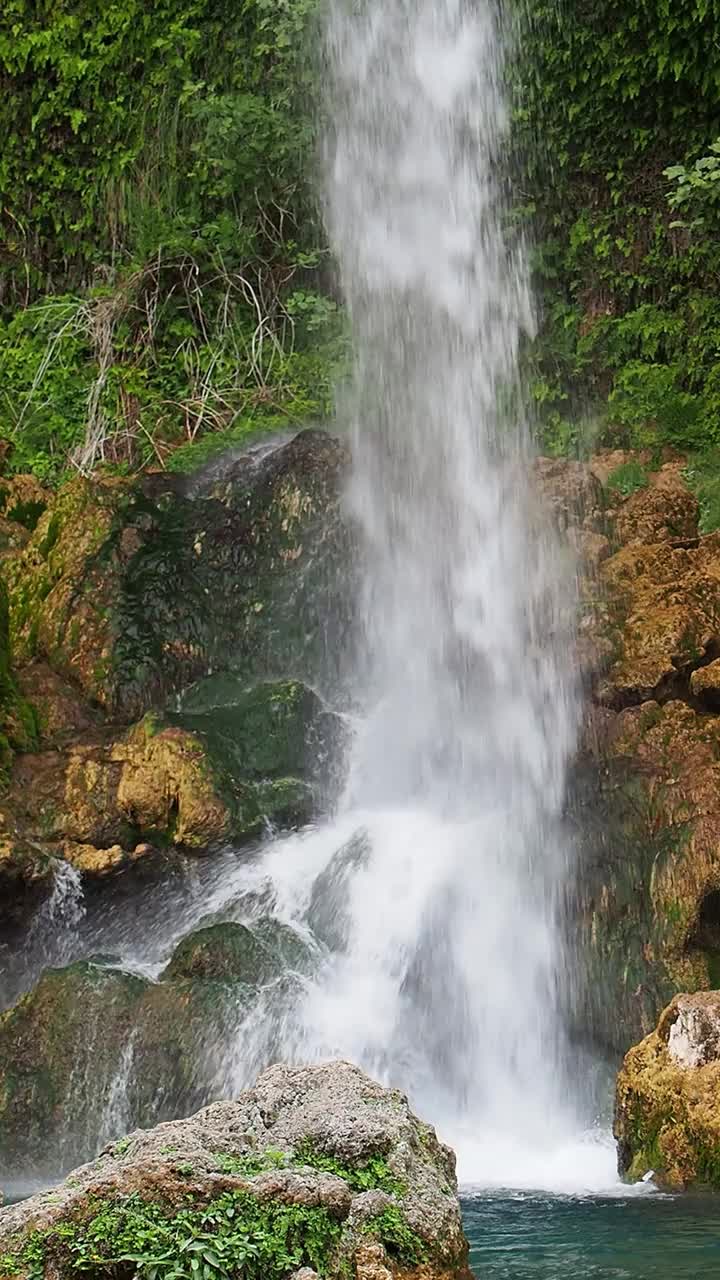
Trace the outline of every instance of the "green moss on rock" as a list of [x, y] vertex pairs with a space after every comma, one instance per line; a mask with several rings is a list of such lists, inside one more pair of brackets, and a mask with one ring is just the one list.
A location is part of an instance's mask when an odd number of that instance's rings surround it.
[[180, 943], [162, 977], [168, 980], [197, 978], [225, 982], [242, 982], [254, 985], [264, 983], [278, 976], [283, 970], [282, 956], [274, 952], [244, 924], [226, 923], [212, 926], [194, 933]]
[[621, 1172], [632, 1182], [651, 1174], [655, 1182], [668, 1189], [707, 1188], [720, 1191], [720, 993], [712, 992], [676, 996], [661, 1017], [656, 1029], [627, 1054], [617, 1080], [615, 1126]]
[[149, 477], [135, 482], [118, 478], [75, 479], [61, 489], [39, 521], [25, 550], [8, 565], [14, 639], [22, 662], [39, 656], [113, 715], [130, 720], [209, 671], [240, 671], [244, 679], [294, 670], [299, 676], [316, 669], [325, 649], [323, 621], [317, 612], [318, 592], [325, 591], [325, 605], [346, 595], [338, 561], [346, 541], [338, 514], [339, 477], [345, 460], [343, 447], [324, 433], [306, 431], [262, 460], [237, 458], [201, 477]]

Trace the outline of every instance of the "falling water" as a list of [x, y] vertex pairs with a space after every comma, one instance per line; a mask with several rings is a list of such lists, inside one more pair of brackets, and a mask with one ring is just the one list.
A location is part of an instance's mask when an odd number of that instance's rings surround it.
[[325, 937], [331, 952], [286, 1037], [285, 1051], [301, 1057], [343, 1054], [405, 1089], [466, 1153], [466, 1173], [482, 1180], [513, 1179], [516, 1160], [559, 1143], [571, 1124], [561, 1006], [565, 970], [560, 917], [569, 861], [558, 823], [576, 724], [569, 625], [573, 572], [532, 503], [531, 464], [517, 371], [520, 337], [533, 326], [524, 252], [504, 237], [501, 180], [509, 117], [503, 91], [503, 43], [500, 14], [491, 0], [333, 0], [327, 21], [333, 131], [327, 145], [327, 216], [357, 345], [354, 376], [342, 410], [352, 418], [355, 462], [348, 500], [365, 556], [363, 663], [355, 678], [363, 713], [351, 753], [348, 782], [335, 825], [269, 853], [279, 908]]

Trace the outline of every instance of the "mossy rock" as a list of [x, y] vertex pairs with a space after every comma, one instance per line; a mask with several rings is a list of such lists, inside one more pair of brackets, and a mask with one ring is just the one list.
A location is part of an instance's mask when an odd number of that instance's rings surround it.
[[132, 1124], [153, 1124], [204, 1104], [216, 1087], [218, 1050], [230, 1025], [241, 1020], [256, 994], [249, 982], [226, 977], [218, 982], [210, 964], [180, 966], [162, 982], [152, 982], [101, 962], [85, 961], [63, 969], [47, 970], [34, 989], [0, 1018], [0, 1146], [3, 1174], [47, 1179], [94, 1155], [107, 1141]]
[[662, 1009], [679, 989], [711, 989], [720, 979], [720, 908], [720, 719], [680, 700], [649, 702], [617, 713], [599, 712], [597, 754], [589, 756], [574, 777], [573, 841], [578, 853], [579, 926], [576, 969], [581, 976], [577, 1024], [618, 1051], [652, 1030]]
[[32, 750], [39, 744], [38, 719], [32, 704], [21, 692], [12, 671], [8, 593], [4, 582], [0, 579], [0, 791], [5, 790], [15, 752]]
[[164, 980], [197, 979], [225, 982], [244, 982], [251, 985], [260, 985], [279, 975], [283, 968], [281, 955], [275, 953], [245, 925], [234, 923], [214, 925], [196, 932], [184, 939], [177, 948], [163, 975]]
[[168, 719], [203, 741], [216, 781], [230, 808], [233, 838], [247, 837], [260, 833], [267, 824], [293, 826], [307, 821], [317, 809], [324, 772], [344, 733], [340, 718], [326, 710], [317, 695], [298, 680], [263, 682], [247, 687], [234, 676], [212, 677], [191, 687], [181, 700], [177, 711], [167, 713]]
[[68, 708], [82, 726], [82, 711], [44, 663], [28, 669], [28, 687], [32, 687], [30, 672], [38, 671], [37, 688], [52, 690], [54, 718], [46, 721], [45, 734], [53, 734], [54, 751], [28, 752], [17, 761], [0, 814], [0, 882], [5, 884], [12, 913], [20, 918], [37, 901], [41, 881], [48, 886], [53, 858], [63, 858], [92, 878], [116, 874], [118, 870], [171, 848], [203, 854], [230, 842], [238, 844], [261, 835], [269, 827], [293, 827], [310, 820], [322, 797], [309, 762], [318, 763], [341, 722], [324, 710], [318, 698], [298, 682], [265, 683], [248, 691], [234, 684], [233, 705], [215, 712], [150, 713], [129, 730], [94, 725], [77, 733], [63, 734], [61, 708]]
[[292, 928], [270, 917], [261, 917], [250, 926], [232, 922], [217, 923], [195, 931], [179, 944], [162, 976], [164, 981], [197, 980], [247, 984], [258, 986], [274, 980], [288, 970], [306, 971], [311, 959], [307, 945]]
[[0, 1147], [4, 1169], [41, 1175], [72, 1166], [80, 1155], [91, 1155], [97, 1135], [102, 1136], [102, 1111], [108, 1104], [146, 984], [141, 978], [82, 962], [63, 970], [47, 970], [36, 987], [0, 1018]]
[[125, 1259], [137, 1269], [140, 1258], [156, 1256], [161, 1248], [172, 1257], [186, 1255], [190, 1243], [202, 1239], [222, 1256], [227, 1274], [245, 1274], [249, 1243], [258, 1276], [284, 1280], [291, 1274], [321, 1274], [329, 1280], [344, 1280], [351, 1274], [367, 1280], [471, 1280], [457, 1192], [454, 1155], [439, 1143], [433, 1130], [413, 1115], [404, 1096], [377, 1084], [347, 1062], [305, 1068], [273, 1067], [232, 1101], [214, 1103], [189, 1119], [126, 1135], [52, 1191], [0, 1211], [0, 1259], [22, 1280], [30, 1280], [32, 1263], [62, 1280], [80, 1270], [97, 1280], [110, 1280]]
[[720, 992], [676, 996], [662, 1015], [655, 1030], [627, 1054], [617, 1080], [615, 1126], [621, 1172], [632, 1182], [650, 1175], [657, 1184], [668, 1189], [720, 1189]]
[[226, 676], [209, 678], [190, 688], [181, 699], [179, 711], [169, 716], [177, 723], [203, 736], [217, 756], [222, 756], [243, 778], [264, 780], [291, 776], [308, 777], [317, 771], [317, 756], [327, 753], [339, 730], [337, 717], [328, 713], [314, 692], [297, 680], [262, 682], [246, 687], [236, 678]]
[[245, 680], [288, 674], [315, 678], [322, 666], [339, 667], [339, 645], [327, 646], [328, 614], [344, 619], [349, 595], [342, 567], [348, 538], [339, 516], [339, 489], [346, 456], [343, 446], [322, 432], [305, 432], [259, 461], [251, 456], [215, 469], [210, 477], [149, 476], [142, 480], [75, 479], [61, 489], [38, 523], [24, 552], [8, 566], [13, 636], [22, 662], [39, 656], [112, 715], [130, 721], [209, 671], [239, 671]]

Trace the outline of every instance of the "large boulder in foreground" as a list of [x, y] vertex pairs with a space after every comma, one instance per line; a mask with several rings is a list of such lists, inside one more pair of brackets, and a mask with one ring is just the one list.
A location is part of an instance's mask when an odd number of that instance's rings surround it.
[[670, 1189], [705, 1188], [720, 1190], [720, 991], [676, 996], [661, 1017], [656, 1030], [628, 1052], [617, 1081], [615, 1129], [621, 1173], [635, 1181], [651, 1173], [655, 1182]]
[[438, 1141], [434, 1130], [414, 1116], [402, 1094], [382, 1087], [349, 1063], [337, 1062], [310, 1068], [271, 1067], [237, 1101], [216, 1103], [189, 1119], [134, 1133], [110, 1145], [96, 1161], [79, 1169], [58, 1188], [0, 1211], [0, 1254], [4, 1275], [62, 1280], [81, 1271], [92, 1280], [144, 1274], [152, 1258], [174, 1263], [188, 1254], [200, 1260], [203, 1277], [219, 1280], [239, 1274], [257, 1280], [320, 1276], [338, 1280], [470, 1280], [452, 1152]]

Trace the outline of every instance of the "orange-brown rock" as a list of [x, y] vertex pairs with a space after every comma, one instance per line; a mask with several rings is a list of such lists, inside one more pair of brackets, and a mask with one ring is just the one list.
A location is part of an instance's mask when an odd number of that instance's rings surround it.
[[616, 512], [614, 522], [615, 539], [622, 545], [642, 544], [646, 545], [669, 542], [687, 542], [697, 538], [699, 509], [697, 500], [686, 488], [669, 485], [641, 488], [626, 499]]
[[720, 991], [677, 996], [662, 1014], [656, 1030], [628, 1052], [617, 1080], [615, 1124], [621, 1171], [632, 1181], [648, 1176], [661, 1186], [675, 1190], [693, 1187], [720, 1190]]
[[91, 732], [75, 740], [62, 752], [50, 751], [22, 756], [16, 766], [9, 803], [20, 830], [33, 834], [49, 854], [61, 855], [85, 872], [100, 875], [147, 854], [154, 840], [196, 850], [222, 840], [232, 830], [230, 811], [221, 797], [202, 742], [190, 732], [173, 726], [161, 726], [148, 717], [127, 733]]
[[691, 674], [690, 681], [690, 688], [692, 693], [700, 702], [705, 709], [711, 711], [720, 711], [720, 658], [707, 665], [700, 667]]
[[75, 736], [81, 735], [99, 723], [97, 714], [77, 690], [44, 662], [34, 661], [21, 670], [17, 677], [19, 687], [36, 712], [41, 745], [46, 746], [56, 746]]
[[720, 640], [720, 532], [701, 538], [695, 547], [676, 547], [666, 542], [653, 545], [633, 544], [624, 547], [601, 566], [600, 587], [605, 596], [606, 611], [598, 632], [613, 639], [614, 654], [599, 688], [599, 699], [617, 707], [671, 694], [682, 679], [689, 681], [690, 675]]

